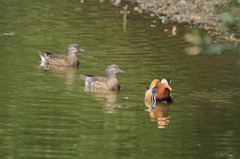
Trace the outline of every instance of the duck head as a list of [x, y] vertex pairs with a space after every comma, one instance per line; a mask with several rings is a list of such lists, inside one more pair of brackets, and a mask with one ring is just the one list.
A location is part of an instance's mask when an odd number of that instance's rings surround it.
[[112, 64], [113, 65], [108, 66], [106, 70], [105, 69], [105, 73], [108, 78], [115, 77], [117, 76], [114, 74], [119, 73], [126, 73], [124, 71], [120, 69], [118, 65]]
[[77, 44], [70, 44], [67, 48], [67, 50], [66, 50], [69, 55], [74, 54], [76, 53], [74, 52], [85, 52], [85, 50], [81, 49], [81, 47]]
[[165, 88], [170, 90], [171, 92], [172, 89], [170, 85], [171, 85], [171, 79], [165, 78], [161, 80], [161, 84], [165, 84], [164, 85]]

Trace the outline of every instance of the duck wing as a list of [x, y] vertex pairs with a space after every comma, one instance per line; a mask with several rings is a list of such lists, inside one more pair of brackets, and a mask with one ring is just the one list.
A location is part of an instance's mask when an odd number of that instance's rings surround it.
[[51, 53], [47, 52], [37, 51], [37, 53], [41, 56], [45, 57], [47, 59], [56, 59], [57, 58], [58, 59], [65, 58], [68, 56], [59, 54]]
[[39, 51], [37, 51], [37, 52], [41, 58], [43, 63], [47, 63], [60, 65], [66, 63], [67, 56], [66, 55], [62, 55], [58, 54], [45, 52]]
[[86, 83], [86, 84], [90, 84], [94, 82], [107, 82], [107, 78], [105, 77], [100, 76], [88, 75], [84, 75], [80, 74], [80, 78], [84, 80]]

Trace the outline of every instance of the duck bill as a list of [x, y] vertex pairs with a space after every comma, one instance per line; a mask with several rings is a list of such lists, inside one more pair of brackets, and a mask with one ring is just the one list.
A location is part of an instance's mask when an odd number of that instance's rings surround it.
[[80, 48], [79, 49], [78, 51], [80, 52], [84, 52], [86, 51]]
[[119, 68], [118, 72], [123, 73], [125, 73], [125, 71], [124, 71], [120, 69]]
[[168, 90], [172, 91], [172, 89], [170, 85], [168, 85], [167, 89], [170, 89]]

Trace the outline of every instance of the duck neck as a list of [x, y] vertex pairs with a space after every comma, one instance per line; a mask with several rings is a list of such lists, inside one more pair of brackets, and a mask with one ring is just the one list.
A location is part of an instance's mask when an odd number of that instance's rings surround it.
[[112, 72], [109, 72], [106, 74], [107, 78], [116, 78], [116, 74]]
[[161, 85], [159, 86], [157, 92], [157, 96], [155, 97], [160, 98], [162, 98], [164, 95], [169, 96], [170, 96], [170, 91], [166, 88], [165, 88], [163, 84], [159, 84]]
[[72, 57], [76, 56], [75, 53], [75, 51], [68, 51], [68, 56]]

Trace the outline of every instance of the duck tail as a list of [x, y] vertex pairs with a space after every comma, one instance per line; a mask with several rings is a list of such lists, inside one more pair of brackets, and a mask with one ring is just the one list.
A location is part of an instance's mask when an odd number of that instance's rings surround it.
[[92, 83], [94, 79], [91, 77], [95, 77], [92, 75], [84, 75], [80, 74], [80, 78], [84, 80], [85, 81], [85, 85], [88, 85]]
[[41, 62], [41, 63], [45, 63], [46, 61], [46, 56], [44, 52], [38, 50], [38, 51], [35, 52], [40, 56], [40, 57], [42, 61]]
[[45, 54], [41, 51], [37, 50], [36, 53], [40, 55], [40, 56]]
[[80, 74], [80, 76], [79, 77], [84, 80], [86, 80], [86, 75]]

